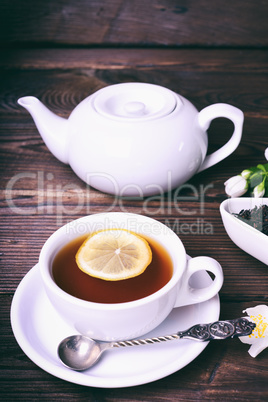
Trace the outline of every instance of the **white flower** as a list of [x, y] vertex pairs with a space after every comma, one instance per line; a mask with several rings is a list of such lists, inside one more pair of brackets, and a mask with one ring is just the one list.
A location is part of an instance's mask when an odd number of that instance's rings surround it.
[[246, 193], [248, 188], [248, 184], [246, 179], [240, 175], [236, 175], [238, 176], [234, 176], [229, 179], [224, 183], [225, 187], [225, 191], [228, 196], [233, 197], [238, 197]]
[[253, 357], [255, 357], [267, 347], [268, 347], [268, 305], [258, 305], [258, 306], [244, 310], [243, 312], [248, 314], [250, 321], [255, 322], [256, 326], [252, 333], [248, 336], [239, 337], [240, 341], [244, 343], [251, 344], [251, 346], [248, 352]]
[[268, 159], [268, 148], [266, 148], [265, 153], [265, 157], [267, 161]]
[[247, 180], [251, 175], [252, 173], [252, 171], [248, 169], [246, 169], [242, 171], [241, 174], [242, 177]]
[[259, 198], [263, 197], [264, 193], [265, 193], [265, 189], [264, 182], [262, 182], [254, 188], [253, 193], [253, 194], [255, 198]]

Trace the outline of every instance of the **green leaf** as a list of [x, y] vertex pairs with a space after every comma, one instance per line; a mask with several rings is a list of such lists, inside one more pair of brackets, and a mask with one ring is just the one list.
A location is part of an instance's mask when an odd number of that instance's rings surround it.
[[254, 173], [252, 174], [248, 180], [249, 186], [251, 188], [253, 188], [260, 184], [263, 180], [263, 179], [266, 175], [262, 169], [260, 169], [256, 168]]
[[265, 173], [267, 172], [264, 165], [263, 164], [259, 164], [258, 163], [257, 168], [260, 169]]

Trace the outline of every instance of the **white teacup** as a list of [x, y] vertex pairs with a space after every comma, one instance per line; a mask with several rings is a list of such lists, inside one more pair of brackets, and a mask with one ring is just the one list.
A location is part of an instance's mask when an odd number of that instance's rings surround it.
[[[135, 338], [145, 334], [155, 328], [167, 317], [174, 307], [178, 307], [202, 302], [211, 298], [219, 292], [223, 283], [223, 273], [221, 267], [217, 261], [208, 257], [196, 257], [187, 261], [185, 249], [179, 237], [169, 228], [163, 224], [151, 218], [141, 215], [117, 212], [90, 215], [76, 220], [62, 227], [49, 237], [41, 250], [39, 264], [44, 287], [53, 306], [63, 319], [74, 327], [78, 331], [95, 339], [108, 341]], [[164, 246], [173, 261], [173, 274], [169, 282], [159, 290], [148, 296], [131, 302], [110, 304], [85, 301], [70, 295], [57, 286], [53, 278], [52, 269], [52, 263], [59, 250], [73, 239], [84, 234], [110, 228], [122, 228], [153, 239]], [[208, 287], [200, 289], [194, 289], [189, 285], [191, 277], [195, 272], [205, 270], [212, 273], [215, 277], [213, 281]]]

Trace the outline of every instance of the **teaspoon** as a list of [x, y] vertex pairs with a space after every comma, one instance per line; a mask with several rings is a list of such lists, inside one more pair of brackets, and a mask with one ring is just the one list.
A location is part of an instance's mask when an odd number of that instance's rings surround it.
[[66, 338], [58, 345], [58, 355], [63, 364], [68, 368], [79, 371], [85, 370], [91, 367], [97, 362], [104, 351], [111, 348], [145, 345], [150, 344], [158, 343], [171, 340], [180, 339], [190, 339], [198, 341], [205, 341], [225, 339], [250, 335], [255, 327], [256, 325], [245, 318], [237, 318], [239, 319], [219, 321], [207, 324], [197, 324], [186, 330], [170, 335], [144, 339], [137, 339], [124, 341], [110, 342], [105, 342], [94, 340], [85, 335], [74, 335]]

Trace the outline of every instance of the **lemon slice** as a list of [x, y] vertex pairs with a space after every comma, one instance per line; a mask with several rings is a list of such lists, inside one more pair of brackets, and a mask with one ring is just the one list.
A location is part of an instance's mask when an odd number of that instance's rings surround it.
[[76, 261], [79, 268], [85, 273], [98, 278], [109, 281], [115, 281], [122, 280], [137, 276], [143, 273], [152, 260], [152, 253], [149, 245], [147, 241], [135, 233], [122, 229], [110, 229], [97, 232], [87, 238], [83, 243], [77, 252], [76, 257]]

